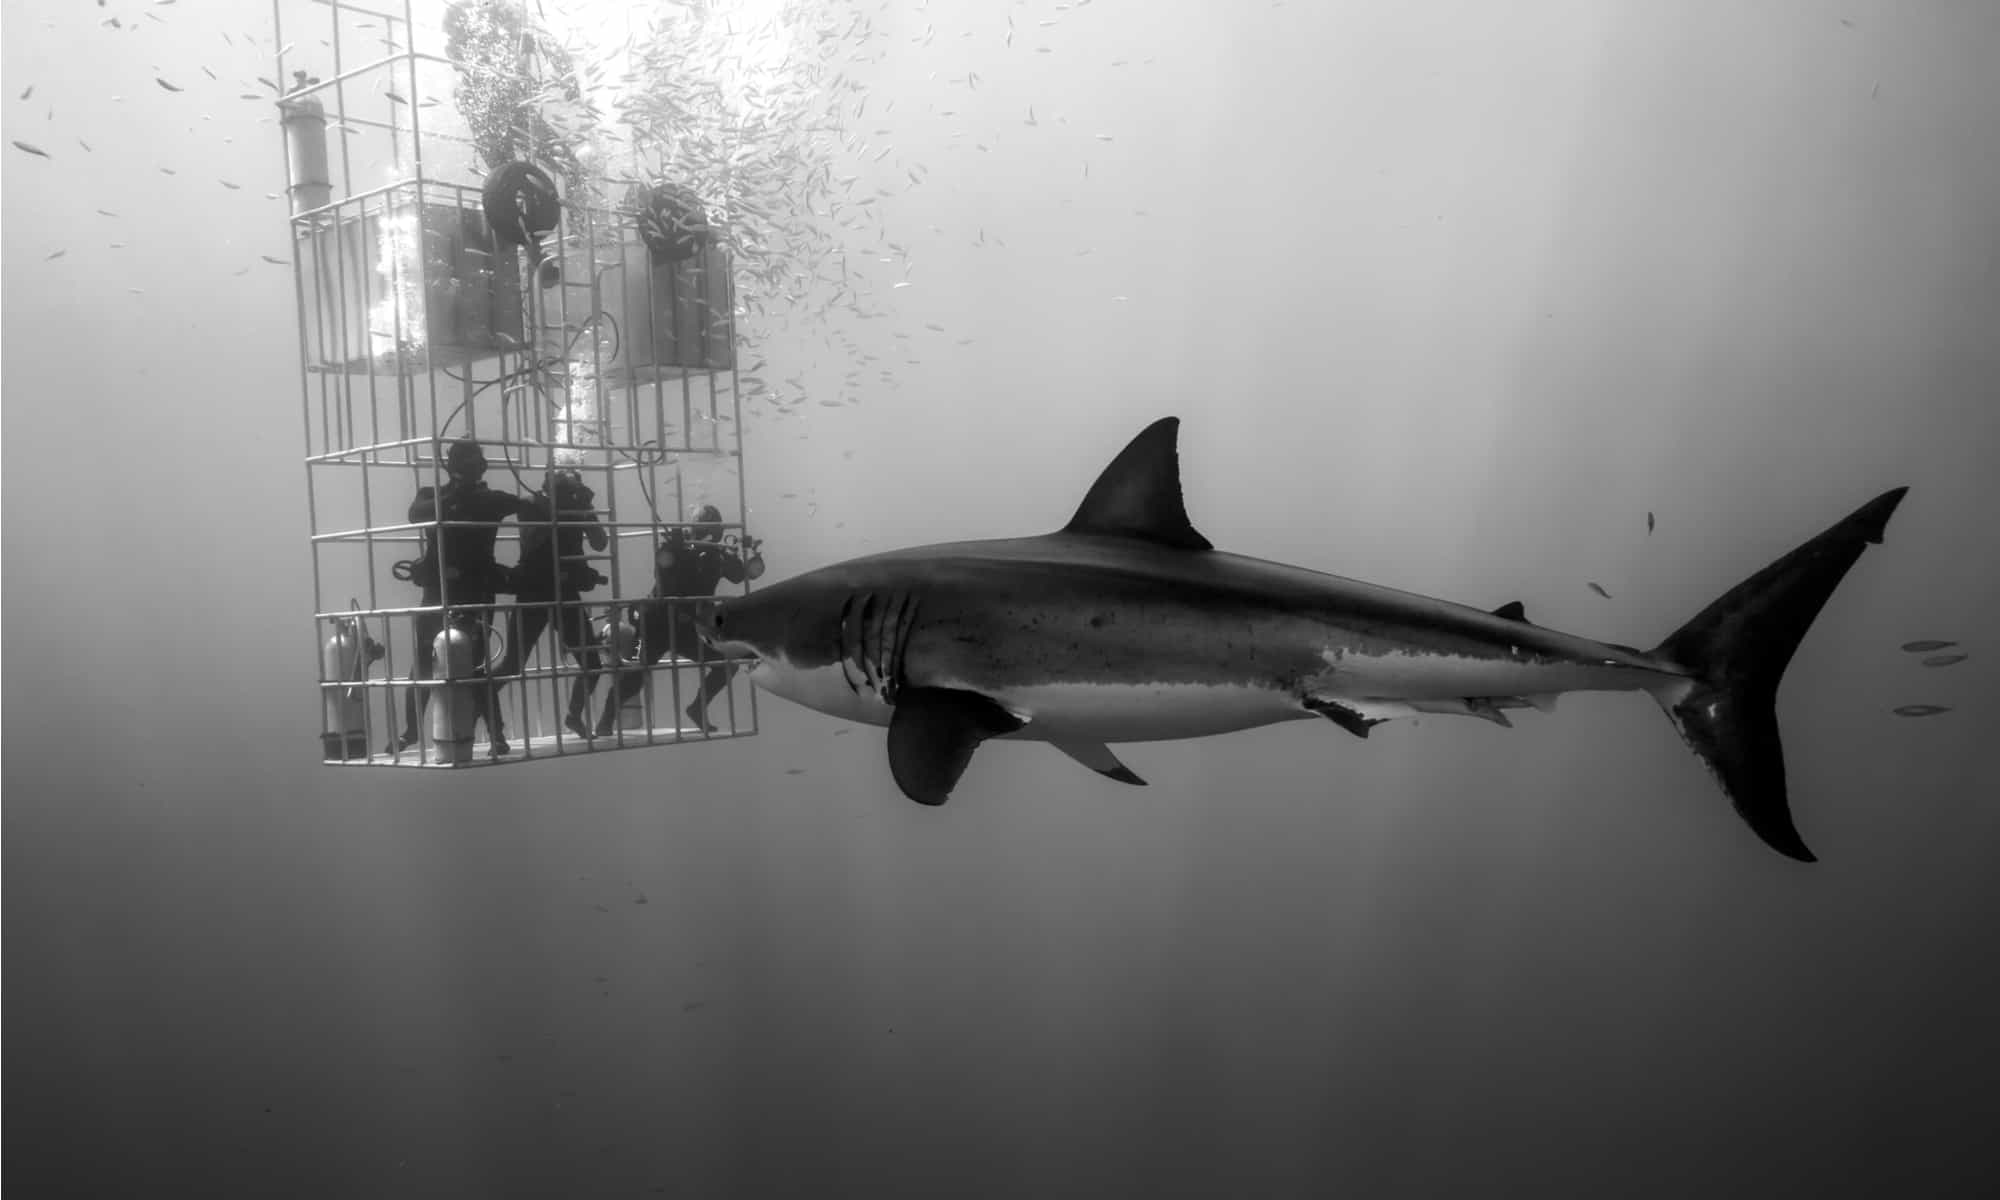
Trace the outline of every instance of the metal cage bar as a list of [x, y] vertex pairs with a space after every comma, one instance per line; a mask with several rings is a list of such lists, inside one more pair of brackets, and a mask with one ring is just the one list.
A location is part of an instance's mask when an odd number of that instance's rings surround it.
[[[475, 181], [443, 177], [452, 153], [477, 144], [437, 102], [424, 103], [428, 72], [455, 64], [422, 48], [416, 0], [370, 5], [341, 0], [272, 0], [290, 216], [318, 684], [322, 697], [322, 760], [330, 764], [462, 767], [755, 735], [756, 701], [739, 669], [701, 712], [714, 731], [682, 719], [684, 702], [718, 661], [692, 635], [692, 596], [660, 595], [654, 553], [669, 528], [689, 528], [690, 470], [734, 470], [734, 532], [747, 529], [731, 262], [712, 247], [690, 261], [658, 262], [641, 237], [637, 216], [609, 202], [610, 180], [590, 179], [567, 202], [546, 247], [559, 279], [542, 288], [533, 261], [488, 222]], [[414, 503], [420, 488], [446, 494], [446, 444], [463, 435], [480, 442], [494, 490], [531, 498], [554, 464], [574, 465], [593, 492], [604, 547], [568, 552], [569, 523], [547, 502], [536, 519], [458, 519]], [[513, 589], [470, 590], [453, 572], [488, 569], [463, 537], [515, 555]], [[536, 541], [551, 547], [543, 578], [524, 580], [518, 557]], [[295, 52], [285, 26], [289, 14], [327, 23], [327, 37], [299, 36]], [[609, 577], [603, 587], [566, 591], [565, 562]], [[588, 686], [588, 738], [568, 725], [583, 680]], [[381, 23], [378, 52], [359, 44], [359, 18]], [[293, 84], [285, 71], [297, 59], [328, 70]], [[486, 754], [469, 752], [476, 726], [486, 726]], [[318, 127], [318, 165], [299, 149]], [[497, 754], [496, 717], [511, 744]]]

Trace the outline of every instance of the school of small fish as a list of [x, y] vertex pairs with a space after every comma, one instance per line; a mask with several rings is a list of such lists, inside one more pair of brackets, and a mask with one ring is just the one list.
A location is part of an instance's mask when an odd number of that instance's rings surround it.
[[[752, 415], [802, 415], [812, 392], [819, 408], [858, 404], [865, 385], [897, 386], [895, 367], [841, 332], [842, 322], [893, 319], [906, 310], [886, 298], [928, 303], [911, 276], [927, 249], [892, 233], [894, 200], [931, 182], [929, 163], [897, 160], [896, 135], [916, 120], [961, 121], [960, 109], [940, 96], [916, 114], [906, 97], [902, 116], [863, 89], [864, 70], [947, 38], [991, 40], [1010, 73], [1029, 65], [1013, 48], [1018, 33], [1043, 55], [1059, 48], [1063, 25], [1092, 1], [1013, 0], [1014, 12], [969, 10], [948, 14], [963, 27], [947, 31], [943, 12], [904, 45], [877, 24], [886, 5], [877, 0], [785, 0], [753, 18], [720, 4], [639, 3], [616, 30], [580, 0], [534, 0], [522, 6], [535, 47], [533, 71], [523, 74], [519, 59], [457, 61], [459, 80], [450, 96], [415, 96], [401, 73], [396, 84], [353, 80], [344, 100], [326, 91], [330, 131], [344, 137], [361, 132], [354, 106], [374, 102], [367, 119], [406, 123], [415, 109], [434, 130], [442, 112], [530, 106], [574, 160], [589, 152], [603, 168], [588, 177], [593, 185], [666, 178], [691, 181], [710, 210], [711, 224], [733, 257], [738, 280], [738, 349], [749, 359], [780, 326], [803, 320], [823, 330], [846, 367], [787, 387], [753, 376], [741, 382]], [[230, 96], [267, 105], [280, 98], [279, 69], [229, 78], [246, 64], [188, 62], [184, 57], [154, 66], [149, 78], [162, 104], [200, 104]], [[332, 75], [332, 23], [319, 19], [302, 35], [288, 19], [283, 47], [269, 30], [213, 30], [233, 54], [280, 55], [283, 76], [305, 66], [321, 76]], [[999, 68], [929, 73], [932, 91], [961, 87], [967, 95], [1005, 84]], [[1071, 134], [1067, 117], [1031, 103], [1025, 124], [1098, 147], [1117, 140], [1113, 131]], [[377, 23], [347, 13], [339, 35], [352, 62], [359, 46], [395, 48]], [[150, 8], [140, 15], [97, 13], [97, 25], [133, 36], [166, 20]], [[14, 139], [22, 154], [59, 162], [46, 141]], [[971, 139], [955, 129], [952, 143], [992, 152], [999, 135]], [[600, 134], [626, 150], [626, 158], [599, 157], [591, 147]], [[878, 282], [865, 267], [872, 261], [898, 266], [900, 278]], [[1004, 249], [1007, 241], [980, 228], [969, 244]], [[182, 6], [177, 20], [213, 19], [209, 9]], [[242, 183], [210, 174], [210, 186], [243, 193]], [[28, 82], [17, 95], [24, 103], [47, 89]], [[162, 176], [184, 177], [179, 165], [154, 164]], [[273, 238], [284, 236], [283, 216], [269, 221]]]
[[[1927, 655], [1921, 661], [1922, 666], [1932, 668], [1947, 667], [1967, 660], [1970, 656], [1966, 653], [1933, 653], [1959, 645], [1956, 641], [1935, 639], [1919, 639], [1903, 643], [1900, 648], [1906, 653]], [[1951, 707], [1932, 704], [1909, 704], [1898, 707], [1893, 710], [1896, 715], [1907, 717], [1933, 716], [1952, 711]]]

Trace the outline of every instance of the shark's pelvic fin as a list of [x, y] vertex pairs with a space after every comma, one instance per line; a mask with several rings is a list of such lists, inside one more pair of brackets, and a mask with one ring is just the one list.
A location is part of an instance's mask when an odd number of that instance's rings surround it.
[[920, 687], [902, 689], [896, 700], [887, 739], [892, 775], [904, 794], [918, 803], [934, 806], [943, 804], [964, 772], [977, 746], [986, 739], [1018, 730], [1026, 723], [991, 699], [972, 691]]
[[1388, 718], [1379, 717], [1369, 718], [1355, 708], [1332, 699], [1307, 699], [1304, 704], [1307, 709], [1329, 719], [1337, 725], [1358, 737], [1366, 738], [1372, 726]]
[[1052, 740], [1050, 744], [1066, 755], [1105, 777], [1124, 783], [1137, 786], [1146, 786], [1146, 781], [1138, 776], [1122, 763], [1107, 746], [1102, 743]]
[[1186, 513], [1178, 469], [1177, 442], [1178, 418], [1167, 417], [1153, 423], [1135, 437], [1100, 475], [1063, 532], [1130, 537], [1188, 550], [1210, 550], [1213, 545], [1193, 528]]

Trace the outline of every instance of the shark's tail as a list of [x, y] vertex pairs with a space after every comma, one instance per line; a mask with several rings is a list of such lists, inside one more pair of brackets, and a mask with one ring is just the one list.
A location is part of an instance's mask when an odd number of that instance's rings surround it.
[[1908, 489], [1899, 487], [1872, 500], [1841, 521], [1728, 591], [1651, 652], [1691, 673], [1660, 686], [1653, 693], [1692, 750], [1708, 765], [1740, 816], [1770, 846], [1795, 860], [1816, 861], [1792, 823], [1788, 807], [1783, 758], [1775, 712], [1775, 697], [1783, 671], [1816, 615], [1868, 543], [1880, 543], [1888, 520]]

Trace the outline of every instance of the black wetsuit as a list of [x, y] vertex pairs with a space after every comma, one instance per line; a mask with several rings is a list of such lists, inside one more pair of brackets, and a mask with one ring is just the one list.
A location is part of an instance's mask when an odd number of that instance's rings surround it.
[[[680, 657], [712, 664], [703, 676], [700, 695], [687, 707], [687, 714], [706, 726], [705, 706], [726, 689], [736, 663], [720, 657], [699, 638], [691, 603], [669, 601], [673, 597], [712, 597], [722, 580], [739, 583], [747, 577], [744, 561], [736, 551], [709, 540], [672, 537], [664, 546], [673, 552], [673, 564], [657, 571], [652, 597], [638, 604], [641, 660], [649, 668], [671, 652]], [[613, 695], [608, 698], [597, 729], [600, 735], [610, 732], [620, 705], [638, 693], [644, 684], [645, 671], [632, 670], [619, 673]]]
[[[465, 606], [475, 611], [456, 611], [453, 617], [480, 634], [481, 657], [484, 661], [484, 626], [491, 613], [476, 611], [495, 602], [497, 593], [513, 591], [512, 571], [493, 560], [500, 521], [520, 514], [525, 502], [513, 494], [495, 491], [482, 482], [464, 483], [454, 478], [435, 493], [429, 486], [420, 488], [407, 513], [411, 524], [464, 521], [480, 524], [442, 529], [433, 523], [422, 534], [423, 550], [412, 572], [412, 581], [421, 585], [423, 606]], [[415, 616], [415, 678], [429, 679], [435, 668], [434, 639], [444, 627], [444, 612], [425, 612]], [[406, 720], [401, 745], [414, 744], [420, 731], [420, 688], [406, 691]], [[490, 684], [482, 691], [489, 735], [498, 745], [504, 738], [496, 688]]]
[[554, 617], [563, 645], [584, 669], [572, 687], [568, 713], [580, 723], [600, 664], [596, 638], [584, 606], [579, 603], [582, 593], [606, 580], [586, 559], [583, 547], [586, 539], [593, 550], [603, 551], [609, 540], [595, 510], [585, 505], [556, 509], [545, 495], [539, 493], [525, 501], [517, 517], [521, 532], [521, 551], [514, 573], [517, 600], [523, 605], [515, 611], [505, 659], [492, 672], [502, 679], [519, 673], [529, 648], [538, 641]]

